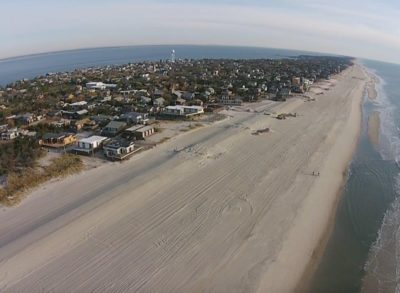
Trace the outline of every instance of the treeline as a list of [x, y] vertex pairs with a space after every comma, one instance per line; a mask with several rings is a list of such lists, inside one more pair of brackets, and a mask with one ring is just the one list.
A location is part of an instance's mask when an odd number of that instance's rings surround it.
[[38, 143], [35, 139], [19, 137], [15, 139], [12, 143], [4, 143], [0, 144], [0, 175], [6, 175], [12, 172], [16, 172], [24, 168], [30, 168], [34, 167], [37, 159], [42, 155], [42, 151]]

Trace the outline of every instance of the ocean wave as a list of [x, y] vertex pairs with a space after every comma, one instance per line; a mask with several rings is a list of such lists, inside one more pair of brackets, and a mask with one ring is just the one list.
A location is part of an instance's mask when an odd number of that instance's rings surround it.
[[[394, 201], [386, 212], [383, 219], [382, 224], [375, 242], [370, 249], [368, 260], [365, 265], [365, 269], [368, 277], [375, 280], [378, 292], [396, 292], [400, 293], [400, 195], [400, 173], [394, 174], [395, 184], [394, 189], [397, 195]], [[370, 70], [380, 81], [376, 86], [378, 97], [373, 103], [374, 110], [380, 111], [380, 141], [379, 152], [383, 159], [395, 162], [400, 169], [400, 129], [396, 122], [396, 117], [398, 117], [399, 107], [386, 93], [385, 88], [388, 85], [385, 80], [378, 75], [375, 70]]]
[[[369, 278], [375, 280], [378, 292], [393, 292], [400, 293], [400, 198], [399, 196], [392, 204], [390, 209], [385, 214], [381, 228], [378, 233], [378, 237], [370, 251], [368, 260], [365, 266], [365, 270]], [[400, 173], [396, 179], [397, 182], [396, 187], [398, 192], [400, 192]]]
[[384, 89], [387, 84], [384, 79], [376, 75], [380, 81], [376, 86], [378, 97], [374, 104], [377, 109], [380, 113], [380, 119], [381, 123], [380, 128], [380, 153], [384, 160], [394, 160], [400, 167], [400, 128], [396, 125], [396, 121], [395, 116], [398, 111], [398, 106], [390, 100]]

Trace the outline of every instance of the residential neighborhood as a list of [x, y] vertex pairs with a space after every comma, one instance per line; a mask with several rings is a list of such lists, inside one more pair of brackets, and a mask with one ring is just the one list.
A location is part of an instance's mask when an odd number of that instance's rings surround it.
[[[78, 69], [71, 72], [49, 73], [30, 80], [24, 79], [0, 88], [0, 143], [12, 143], [17, 139], [32, 139], [48, 152], [67, 152], [80, 155], [95, 156], [111, 160], [122, 160], [136, 152], [152, 145], [154, 141], [146, 142], [150, 137], [162, 131], [161, 123], [176, 123], [201, 120], [203, 116], [212, 115], [227, 107], [236, 106], [266, 99], [283, 102], [293, 96], [305, 94], [311, 85], [318, 80], [326, 80], [345, 69], [351, 64], [351, 59], [344, 57], [326, 57], [298, 56], [300, 57], [275, 60], [228, 60], [222, 59], [184, 60], [135, 63], [117, 66], [110, 66]], [[167, 137], [159, 135], [161, 141]]]

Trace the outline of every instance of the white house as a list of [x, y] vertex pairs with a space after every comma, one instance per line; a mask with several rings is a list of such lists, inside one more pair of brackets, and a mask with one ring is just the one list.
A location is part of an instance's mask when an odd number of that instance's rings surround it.
[[179, 117], [188, 117], [203, 114], [205, 109], [201, 106], [187, 106], [177, 105], [175, 106], [168, 106], [164, 109], [162, 113], [163, 115]]
[[19, 132], [18, 132], [17, 128], [13, 128], [15, 129], [10, 129], [5, 132], [1, 133], [1, 140], [12, 140], [18, 137], [19, 136]]
[[72, 103], [68, 105], [70, 107], [76, 109], [81, 109], [85, 107], [87, 107], [88, 102], [84, 101], [77, 101], [79, 102]]
[[103, 147], [104, 151], [104, 155], [108, 158], [113, 160], [117, 159], [118, 160], [122, 160], [130, 155], [134, 152], [134, 144], [132, 141], [124, 140], [116, 140], [111, 143], [106, 145]]
[[114, 88], [118, 85], [114, 84], [106, 84], [102, 82], [90, 82], [86, 83], [86, 88], [90, 89], [94, 89], [105, 90], [107, 88]]
[[107, 137], [99, 136], [90, 136], [92, 137], [83, 138], [78, 140], [77, 145], [77, 146], [74, 150], [78, 152], [81, 152], [89, 154], [102, 147], [103, 143], [108, 139]]

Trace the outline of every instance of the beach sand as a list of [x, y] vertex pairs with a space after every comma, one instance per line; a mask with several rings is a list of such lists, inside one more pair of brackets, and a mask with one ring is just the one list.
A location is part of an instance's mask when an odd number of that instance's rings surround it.
[[369, 81], [367, 84], [367, 90], [369, 99], [374, 100], [377, 98], [378, 94], [377, 90], [376, 89], [376, 85], [379, 84], [379, 78], [372, 73], [368, 71], [367, 70], [367, 74], [370, 80]]
[[375, 147], [379, 146], [380, 125], [380, 113], [377, 111], [376, 111], [372, 113], [371, 114], [368, 118], [368, 136], [371, 142]]
[[[361, 67], [356, 65], [331, 80], [318, 85], [324, 93], [316, 96], [316, 101], [305, 102], [302, 98], [294, 98], [284, 103], [266, 101], [234, 108], [226, 113], [229, 118], [206, 127], [182, 134], [151, 150], [139, 154], [127, 162], [107, 164], [75, 176], [47, 184], [32, 193], [19, 207], [0, 210], [0, 287], [2, 292], [95, 292], [292, 292], [303, 280], [305, 271], [315, 256], [315, 251], [332, 221], [332, 217], [346, 170], [356, 145], [360, 129], [361, 113], [361, 102], [367, 79]], [[298, 113], [297, 117], [279, 120], [263, 113]], [[255, 131], [269, 127], [271, 132], [254, 135]]]

